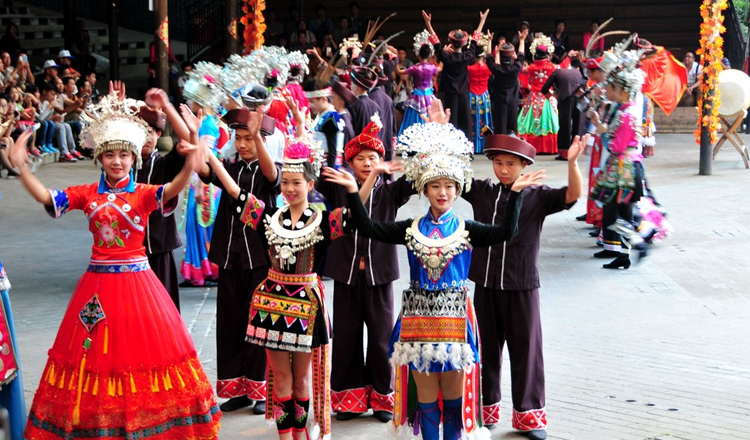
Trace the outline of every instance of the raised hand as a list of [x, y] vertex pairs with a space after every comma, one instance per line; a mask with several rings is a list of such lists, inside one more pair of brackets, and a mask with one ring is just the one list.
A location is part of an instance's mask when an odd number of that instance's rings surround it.
[[515, 181], [511, 189], [512, 191], [519, 192], [528, 187], [539, 184], [546, 178], [546, 170], [541, 170], [533, 173], [528, 173], [521, 176]]
[[198, 115], [195, 115], [189, 107], [184, 104], [180, 104], [180, 113], [188, 128], [192, 134], [196, 134], [199, 132], [202, 121], [202, 110], [199, 110]]
[[123, 101], [126, 97], [126, 92], [125, 85], [122, 81], [116, 80], [118, 81], [110, 81], [109, 86], [109, 95], [115, 95], [119, 101]]
[[11, 142], [8, 148], [8, 157], [12, 165], [23, 172], [29, 161], [28, 152], [26, 146], [32, 133], [31, 131], [23, 131], [15, 142]]
[[431, 23], [432, 15], [427, 13], [426, 11], [422, 10], [422, 14], [425, 24], [429, 24], [428, 25]]
[[582, 152], [585, 148], [591, 135], [587, 134], [582, 137], [578, 136], [575, 136], [569, 148], [568, 153], [568, 162], [571, 163], [576, 162]]
[[398, 160], [396, 161], [383, 161], [379, 164], [375, 166], [373, 170], [377, 173], [382, 174], [384, 173], [389, 174], [393, 174], [398, 171], [403, 171], [403, 161]]
[[480, 12], [480, 21], [481, 23], [485, 23], [490, 10], [488, 9], [487, 8], [484, 12]]
[[450, 119], [450, 109], [444, 111], [444, 108], [441, 99], [434, 98], [432, 102], [428, 111], [428, 116], [421, 115], [422, 119], [427, 123], [432, 122], [443, 124], [449, 123]]
[[169, 98], [164, 90], [157, 88], [152, 88], [148, 90], [145, 96], [145, 102], [150, 106], [157, 110], [161, 110], [167, 106], [170, 103]]
[[358, 188], [356, 180], [354, 176], [348, 172], [336, 170], [332, 168], [328, 167], [323, 167], [321, 173], [323, 177], [324, 175], [326, 181], [340, 185], [346, 188], [349, 193], [358, 193]]

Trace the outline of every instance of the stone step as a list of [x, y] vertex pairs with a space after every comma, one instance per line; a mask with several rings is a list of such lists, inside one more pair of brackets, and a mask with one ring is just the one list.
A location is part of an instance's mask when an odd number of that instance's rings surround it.
[[654, 123], [658, 132], [663, 133], [691, 133], [695, 131], [697, 120], [697, 109], [694, 107], [678, 107], [668, 116], [657, 106], [655, 110], [654, 119]]

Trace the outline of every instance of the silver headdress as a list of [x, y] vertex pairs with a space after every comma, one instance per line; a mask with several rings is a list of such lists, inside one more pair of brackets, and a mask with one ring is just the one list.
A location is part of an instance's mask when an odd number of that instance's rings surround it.
[[348, 50], [352, 49], [351, 57], [354, 59], [358, 57], [362, 50], [362, 44], [357, 37], [350, 37], [343, 40], [339, 46], [339, 54], [347, 59], [348, 59], [349, 55]]
[[264, 46], [256, 51], [263, 62], [266, 63], [271, 70], [269, 76], [276, 76], [276, 86], [280, 87], [286, 84], [289, 75], [290, 65], [288, 58], [288, 52], [283, 47], [273, 46]]
[[630, 37], [615, 45], [612, 50], [604, 53], [600, 68], [607, 77], [606, 81], [610, 84], [620, 87], [628, 92], [632, 98], [640, 91], [645, 80], [645, 74], [640, 67], [640, 60], [645, 52], [642, 48], [637, 50], [630, 49], [631, 44], [635, 37], [634, 33]]
[[430, 56], [434, 55], [434, 47], [429, 41], [430, 34], [428, 30], [423, 30], [423, 31], [415, 35], [414, 38], [413, 48], [416, 55], [419, 56], [420, 51], [422, 46], [426, 44], [430, 47]]
[[271, 69], [261, 57], [259, 51], [254, 51], [246, 56], [234, 54], [230, 56], [224, 67], [221, 83], [227, 92], [232, 93], [244, 87], [249, 84], [263, 84], [266, 77], [271, 73]]
[[137, 169], [142, 165], [141, 151], [149, 136], [151, 129], [136, 113], [145, 103], [131, 99], [120, 101], [114, 95], [107, 95], [97, 104], [88, 107], [87, 111], [93, 118], [85, 113], [80, 114], [84, 127], [79, 136], [82, 147], [93, 149], [94, 164], [98, 157], [106, 151], [125, 150], [133, 152], [136, 158]]
[[303, 164], [308, 163], [312, 170], [315, 177], [318, 177], [323, 164], [324, 154], [321, 142], [313, 140], [309, 133], [290, 141], [291, 143], [285, 148], [281, 172], [304, 173], [305, 168]]
[[309, 69], [308, 65], [309, 63], [309, 59], [306, 54], [299, 51], [293, 51], [288, 53], [287, 58], [290, 67], [299, 67], [303, 71], [305, 75], [309, 74]]
[[552, 54], [554, 51], [554, 45], [550, 37], [545, 35], [542, 35], [535, 38], [532, 42], [529, 49], [532, 54], [535, 54], [538, 48], [545, 50], [548, 54]]
[[462, 190], [468, 193], [473, 175], [473, 171], [470, 166], [472, 146], [463, 132], [457, 129], [451, 124], [432, 123], [415, 124], [406, 129], [399, 137], [399, 143], [396, 151], [404, 157], [404, 173], [417, 191], [421, 192], [427, 183], [442, 178], [453, 179], [457, 184], [457, 192], [460, 196]]
[[183, 93], [185, 98], [191, 100], [203, 107], [215, 109], [222, 105], [226, 98], [226, 92], [221, 83], [223, 72], [222, 67], [212, 63], [206, 62], [197, 62], [195, 67], [189, 74], [189, 78], [184, 87]]

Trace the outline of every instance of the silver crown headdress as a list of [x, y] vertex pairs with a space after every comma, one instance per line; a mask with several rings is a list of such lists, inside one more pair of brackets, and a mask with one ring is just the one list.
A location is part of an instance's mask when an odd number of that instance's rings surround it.
[[430, 56], [434, 55], [434, 47], [429, 41], [430, 34], [428, 30], [424, 30], [414, 36], [414, 40], [413, 47], [415, 53], [418, 57], [422, 46], [426, 44], [430, 47]]
[[309, 69], [308, 65], [309, 63], [309, 59], [306, 54], [299, 51], [293, 51], [288, 53], [287, 58], [288, 63], [292, 67], [299, 67], [303, 71], [305, 75], [309, 74]]
[[203, 61], [197, 63], [192, 71], [188, 74], [189, 78], [184, 87], [183, 93], [185, 98], [193, 101], [203, 107], [207, 107], [212, 109], [216, 109], [222, 105], [226, 98], [226, 93], [221, 83], [223, 74], [222, 67], [212, 63]]
[[645, 74], [640, 68], [640, 59], [646, 51], [642, 49], [634, 50], [630, 48], [636, 34], [632, 34], [630, 37], [615, 45], [612, 50], [604, 53], [600, 68], [607, 78], [607, 82], [613, 85], [619, 86], [628, 92], [632, 98], [640, 91], [645, 80]]
[[433, 123], [415, 124], [406, 129], [399, 137], [399, 143], [396, 151], [404, 157], [404, 173], [412, 183], [414, 188], [421, 193], [427, 183], [442, 178], [453, 179], [457, 184], [457, 193], [461, 194], [462, 189], [468, 193], [473, 175], [470, 165], [472, 145], [466, 137], [464, 133], [450, 124]]
[[141, 151], [149, 136], [151, 129], [136, 113], [145, 103], [131, 99], [119, 100], [113, 95], [107, 95], [99, 103], [88, 107], [87, 111], [91, 116], [85, 113], [80, 114], [84, 127], [79, 136], [82, 147], [92, 149], [95, 164], [98, 157], [106, 151], [125, 150], [133, 152], [136, 158], [137, 169], [142, 165]]
[[232, 93], [250, 84], [264, 84], [265, 79], [271, 72], [271, 67], [262, 59], [260, 51], [253, 51], [246, 56], [232, 54], [225, 64], [221, 81], [222, 85], [227, 92]]
[[276, 86], [280, 87], [286, 84], [289, 75], [290, 65], [288, 58], [288, 52], [283, 47], [275, 46], [264, 46], [254, 52], [258, 52], [258, 55], [263, 62], [267, 64], [271, 71], [269, 75], [275, 75], [277, 80]]
[[529, 49], [532, 54], [535, 54], [539, 46], [544, 46], [548, 54], [552, 54], [554, 51], [554, 45], [550, 37], [545, 35], [542, 35], [535, 38], [532, 42]]

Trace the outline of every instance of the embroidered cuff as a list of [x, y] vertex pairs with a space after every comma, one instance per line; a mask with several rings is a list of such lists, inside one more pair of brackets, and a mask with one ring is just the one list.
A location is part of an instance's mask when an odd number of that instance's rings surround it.
[[437, 44], [441, 41], [440, 40], [437, 34], [431, 34], [428, 39], [429, 43], [435, 45], [433, 44]]
[[172, 215], [176, 209], [178, 204], [179, 197], [174, 197], [166, 202], [164, 199], [164, 186], [162, 186], [157, 189], [155, 195], [158, 207], [158, 208], [162, 214], [166, 217]]
[[479, 32], [475, 30], [472, 35], [472, 40], [479, 42], [482, 38], [482, 33]]
[[242, 190], [234, 205], [233, 212], [235, 215], [239, 216], [241, 221], [252, 228], [257, 230], [265, 207], [265, 203], [250, 193], [243, 191]]
[[59, 218], [66, 213], [69, 209], [69, 200], [66, 192], [61, 190], [49, 189], [52, 200], [53, 206], [46, 206], [45, 204], [45, 209], [50, 216], [54, 218]]
[[341, 237], [352, 230], [350, 223], [353, 223], [348, 220], [348, 210], [346, 207], [342, 207], [332, 210], [329, 215], [330, 237], [332, 241]]

